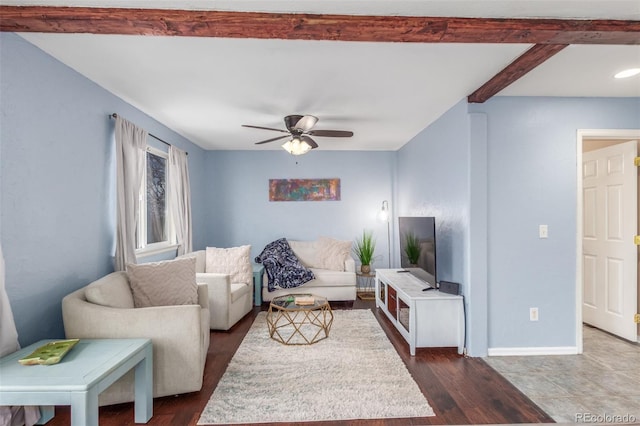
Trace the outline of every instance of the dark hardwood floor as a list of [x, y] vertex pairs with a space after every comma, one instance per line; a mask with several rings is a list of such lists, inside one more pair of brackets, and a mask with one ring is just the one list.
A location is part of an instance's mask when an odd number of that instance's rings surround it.
[[[408, 345], [382, 313], [375, 308], [375, 302], [356, 300], [351, 307], [340, 303], [332, 304], [333, 309], [372, 309], [387, 334], [435, 412], [435, 417], [421, 418], [323, 422], [312, 422], [316, 425], [383, 425], [470, 424], [553, 423], [553, 419], [547, 415], [529, 399], [489, 366], [481, 358], [466, 358], [458, 355], [455, 348], [418, 349], [415, 357], [410, 357]], [[200, 414], [257, 314], [262, 308], [255, 308], [253, 312], [238, 323], [228, 332], [213, 332], [205, 369], [203, 388], [200, 392], [154, 399], [154, 414], [148, 425], [174, 425], [179, 426], [196, 425]], [[133, 425], [133, 403], [100, 407], [100, 424], [104, 426], [114, 426]], [[70, 425], [69, 407], [56, 407], [56, 416], [47, 425]]]

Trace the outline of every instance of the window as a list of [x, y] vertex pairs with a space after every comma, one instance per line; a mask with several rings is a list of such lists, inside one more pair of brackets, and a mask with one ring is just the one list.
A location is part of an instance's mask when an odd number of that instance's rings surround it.
[[148, 146], [145, 159], [146, 165], [139, 197], [140, 207], [137, 230], [137, 253], [145, 252], [151, 252], [168, 248], [173, 240], [171, 236], [171, 221], [168, 209], [168, 154]]

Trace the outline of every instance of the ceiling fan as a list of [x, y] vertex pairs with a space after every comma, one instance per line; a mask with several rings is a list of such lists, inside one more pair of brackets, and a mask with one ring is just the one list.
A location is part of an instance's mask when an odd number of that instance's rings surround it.
[[318, 121], [317, 117], [310, 115], [289, 115], [283, 118], [287, 130], [250, 125], [241, 125], [244, 127], [268, 130], [281, 132], [288, 134], [257, 142], [257, 145], [273, 142], [285, 138], [291, 138], [287, 141], [281, 146], [292, 155], [302, 155], [319, 146], [310, 136], [325, 137], [352, 137], [354, 133], [352, 131], [334, 130], [311, 130]]

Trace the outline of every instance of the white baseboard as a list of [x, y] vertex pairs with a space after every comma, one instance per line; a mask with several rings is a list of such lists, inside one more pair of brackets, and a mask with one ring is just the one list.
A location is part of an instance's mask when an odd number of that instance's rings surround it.
[[577, 347], [573, 346], [574, 347], [525, 347], [503, 348], [488, 348], [488, 356], [526, 356], [549, 355], [573, 355], [578, 354]]

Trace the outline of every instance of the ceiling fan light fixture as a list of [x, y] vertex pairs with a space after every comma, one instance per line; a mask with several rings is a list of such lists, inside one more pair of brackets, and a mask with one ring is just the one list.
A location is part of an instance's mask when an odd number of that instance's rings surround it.
[[286, 130], [261, 126], [242, 124], [243, 127], [274, 131], [288, 134], [283, 136], [279, 136], [260, 141], [254, 143], [257, 145], [268, 143], [290, 137], [290, 139], [281, 146], [292, 155], [301, 155], [305, 154], [311, 150], [319, 147], [318, 143], [310, 136], [329, 137], [349, 137], [353, 136], [353, 131], [337, 130], [311, 130], [318, 121], [317, 117], [309, 115], [286, 115], [284, 119]]
[[630, 68], [632, 69], [627, 69], [620, 72], [619, 72], [613, 76], [615, 77], [613, 78], [620, 79], [631, 77], [640, 74], [640, 68]]
[[297, 137], [295, 137], [290, 140], [286, 142], [282, 145], [282, 148], [292, 155], [301, 155], [305, 154], [313, 148], [306, 142]]

